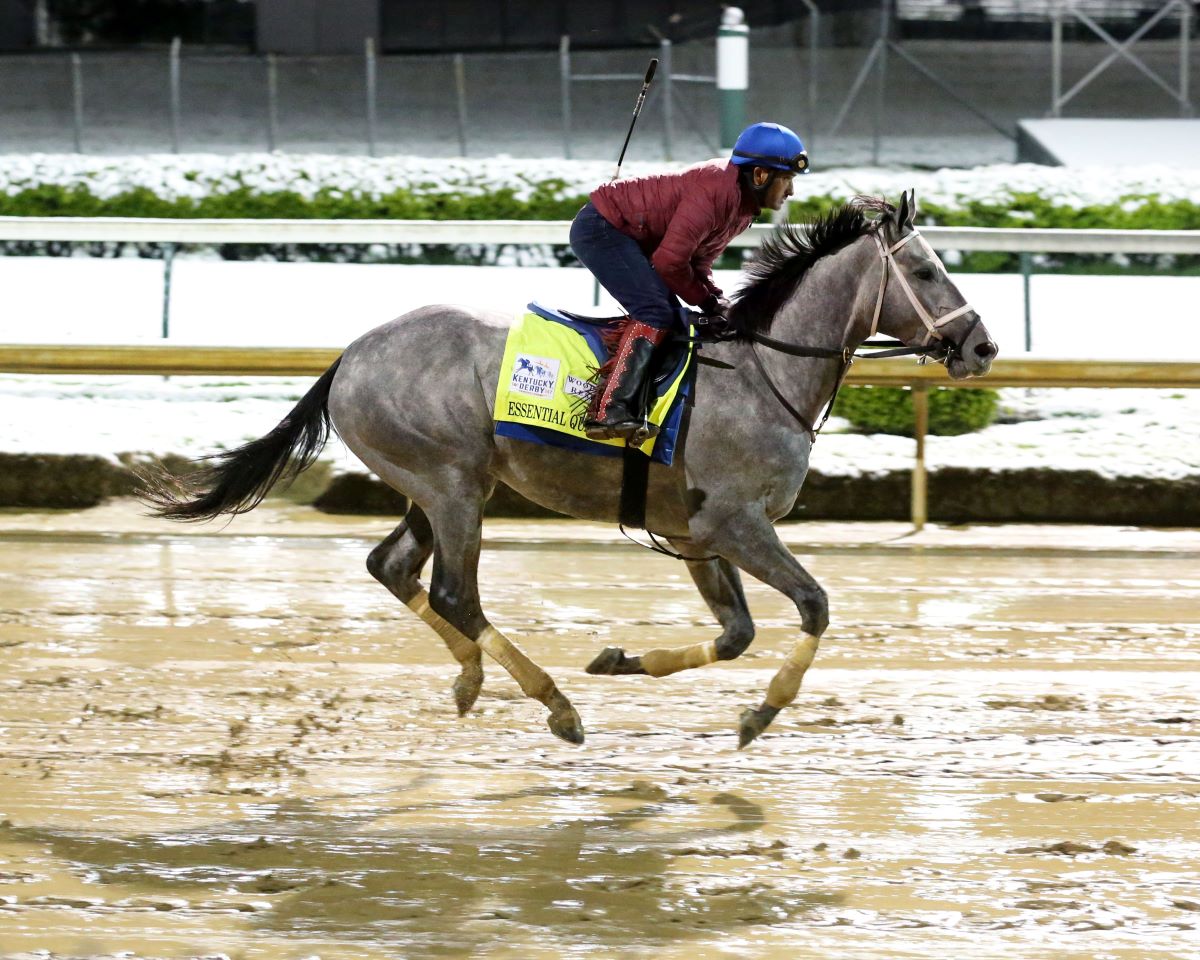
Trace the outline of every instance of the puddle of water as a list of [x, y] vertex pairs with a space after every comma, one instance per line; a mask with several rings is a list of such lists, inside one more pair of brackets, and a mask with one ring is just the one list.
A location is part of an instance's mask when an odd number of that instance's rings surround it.
[[0, 551], [0, 958], [31, 954], [280, 957], [762, 957], [1060, 957], [1177, 958], [1200, 955], [1199, 760], [1200, 560], [1185, 556], [1089, 557], [862, 552], [819, 553], [807, 565], [831, 592], [834, 621], [800, 698], [750, 750], [737, 753], [734, 726], [741, 707], [756, 702], [798, 626], [786, 600], [753, 582], [746, 588], [760, 631], [748, 657], [667, 679], [587, 677], [581, 667], [606, 644], [638, 651], [717, 633], [682, 566], [633, 548], [577, 549], [546, 534], [484, 553], [481, 584], [488, 612], [555, 675], [584, 717], [589, 743], [575, 750], [549, 736], [538, 708], [492, 665], [476, 713], [458, 720], [448, 690], [456, 671], [441, 643], [366, 574], [359, 528], [334, 525], [339, 537], [19, 538]]

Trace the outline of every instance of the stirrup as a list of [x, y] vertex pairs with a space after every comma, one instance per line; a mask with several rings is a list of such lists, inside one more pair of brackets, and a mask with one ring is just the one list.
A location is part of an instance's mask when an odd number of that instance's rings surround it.
[[656, 436], [659, 431], [659, 427], [655, 424], [651, 423], [648, 419], [643, 419], [641, 426], [628, 438], [627, 443], [629, 446], [639, 447], [651, 438]]

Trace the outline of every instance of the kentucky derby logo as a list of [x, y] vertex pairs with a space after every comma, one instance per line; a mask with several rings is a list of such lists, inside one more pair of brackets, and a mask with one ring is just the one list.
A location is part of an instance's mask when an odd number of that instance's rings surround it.
[[542, 398], [549, 398], [553, 396], [559, 369], [559, 361], [530, 355], [518, 352], [515, 359], [510, 384], [511, 391]]
[[590, 381], [568, 374], [565, 379], [563, 390], [568, 396], [581, 397], [586, 398], [590, 400], [596, 389], [596, 384]]

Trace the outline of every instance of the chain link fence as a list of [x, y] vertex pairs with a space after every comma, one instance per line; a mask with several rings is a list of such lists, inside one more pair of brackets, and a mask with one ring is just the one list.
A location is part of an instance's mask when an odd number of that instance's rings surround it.
[[[96, 153], [288, 151], [378, 155], [479, 156], [615, 158], [639, 85], [638, 81], [570, 83], [570, 125], [566, 131], [559, 51], [371, 55], [298, 56], [210, 53], [184, 45], [173, 58], [172, 50], [49, 52], [0, 55], [0, 153], [81, 152]], [[1011, 161], [1016, 153], [1010, 133], [1019, 119], [1045, 117], [1051, 105], [1051, 44], [1046, 40], [969, 41], [901, 38], [897, 40], [925, 72], [899, 56], [890, 57], [882, 76], [860, 81], [873, 42], [871, 10], [864, 9], [752, 31], [748, 120], [773, 118], [800, 131], [817, 167], [870, 162], [957, 166]], [[682, 83], [668, 85], [659, 72], [629, 150], [628, 160], [699, 159], [718, 153], [717, 102], [711, 83]], [[1117, 62], [1070, 103], [1071, 116], [1166, 117], [1179, 115], [1177, 107], [1128, 63]], [[579, 73], [641, 73], [659, 48], [571, 50], [571, 71]], [[703, 40], [672, 44], [671, 70], [701, 77], [715, 73], [714, 42]], [[1148, 39], [1136, 46], [1144, 63], [1166, 75], [1179, 71], [1180, 44], [1172, 39]], [[1104, 54], [1093, 42], [1069, 41], [1062, 46], [1062, 67], [1068, 79], [1086, 74]], [[844, 45], [846, 18], [858, 18], [858, 44]], [[1193, 75], [1200, 66], [1200, 44], [1194, 44], [1186, 60]]]

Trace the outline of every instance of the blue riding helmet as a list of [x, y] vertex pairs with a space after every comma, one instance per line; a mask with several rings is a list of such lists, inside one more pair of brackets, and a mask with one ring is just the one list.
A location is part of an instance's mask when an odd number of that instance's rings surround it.
[[759, 122], [745, 129], [738, 137], [732, 151], [731, 162], [738, 166], [750, 165], [779, 170], [796, 174], [807, 173], [809, 169], [808, 157], [801, 140], [792, 130], [779, 124], [768, 122]]

